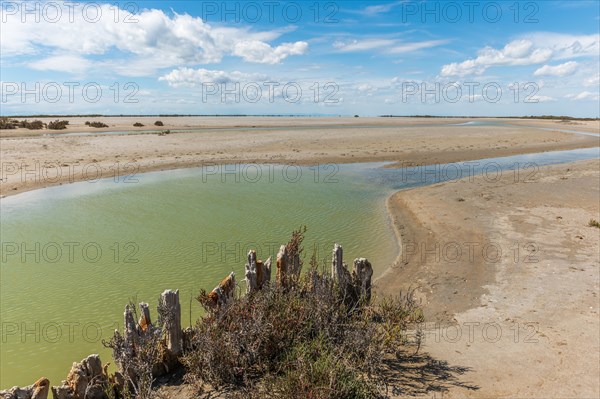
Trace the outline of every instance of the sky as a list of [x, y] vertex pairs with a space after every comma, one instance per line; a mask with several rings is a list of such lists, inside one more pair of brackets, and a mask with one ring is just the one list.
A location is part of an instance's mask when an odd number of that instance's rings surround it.
[[111, 2], [2, 1], [0, 33], [0, 115], [70, 114], [331, 115], [400, 115], [485, 116], [564, 115], [579, 117], [598, 117], [600, 112], [600, 1], [327, 1], [133, 1]]

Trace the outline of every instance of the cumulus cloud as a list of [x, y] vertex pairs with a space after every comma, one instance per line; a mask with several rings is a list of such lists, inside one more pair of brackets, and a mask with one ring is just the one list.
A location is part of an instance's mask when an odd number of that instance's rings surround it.
[[[125, 10], [116, 8], [109, 4], [98, 4], [99, 18], [93, 23], [83, 10], [85, 3], [71, 3], [70, 8], [63, 7], [61, 20], [55, 23], [43, 18], [37, 23], [32, 16], [23, 23], [20, 15], [7, 15], [4, 7], [0, 10], [2, 21], [2, 34], [0, 40], [0, 47], [3, 57], [40, 54], [50, 51], [59, 54], [67, 53], [81, 58], [77, 65], [90, 66], [82, 61], [86, 56], [103, 55], [117, 56], [121, 64], [137, 64], [136, 73], [141, 75], [153, 73], [157, 68], [194, 64], [218, 63], [226, 56], [238, 56], [248, 62], [275, 64], [292, 55], [304, 55], [309, 45], [305, 42], [286, 43], [274, 46], [269, 43], [283, 35], [284, 30], [256, 32], [244, 27], [231, 28], [211, 25], [199, 18], [184, 14], [167, 15], [162, 10], [145, 9], [134, 15]], [[62, 65], [51, 57], [44, 63], [33, 63], [31, 67], [48, 68], [69, 72], [73, 69], [67, 62]]]
[[478, 51], [476, 58], [468, 59], [462, 62], [443, 65], [441, 72], [441, 76], [464, 76], [483, 73], [489, 68], [495, 66], [508, 66], [541, 64], [553, 60], [559, 60], [578, 57], [590, 57], [597, 56], [600, 51], [600, 40], [598, 35], [584, 35], [580, 36], [549, 33], [534, 33], [526, 37], [509, 42], [501, 49], [497, 49], [487, 46]]
[[549, 65], [545, 65], [539, 68], [534, 72], [534, 76], [551, 76], [562, 77], [571, 75], [575, 73], [578, 66], [578, 62], [570, 61], [565, 63], [553, 66]]
[[453, 63], [442, 66], [441, 76], [464, 76], [472, 74], [481, 74], [488, 68], [492, 66], [505, 65], [527, 65], [545, 62], [549, 60], [552, 55], [552, 51], [548, 49], [535, 49], [532, 41], [526, 40], [516, 40], [509, 43], [503, 48], [499, 50], [488, 46], [478, 51], [478, 56], [474, 59], [469, 59], [460, 63]]
[[242, 41], [234, 45], [233, 54], [240, 57], [249, 62], [272, 64], [277, 64], [286, 58], [291, 55], [301, 55], [307, 52], [308, 47], [308, 43], [301, 41], [293, 43], [284, 43], [274, 48], [263, 42], [254, 40], [252, 41]]
[[177, 87], [193, 87], [208, 83], [223, 84], [235, 82], [251, 81], [258, 82], [264, 82], [269, 80], [268, 76], [260, 74], [253, 74], [236, 71], [230, 72], [219, 70], [195, 69], [183, 67], [173, 70], [169, 73], [159, 78], [159, 80], [167, 82], [170, 86]]

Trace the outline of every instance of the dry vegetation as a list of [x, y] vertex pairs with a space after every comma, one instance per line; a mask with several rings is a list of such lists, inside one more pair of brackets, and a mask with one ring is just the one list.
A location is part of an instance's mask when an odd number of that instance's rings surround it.
[[87, 121], [86, 120], [85, 125], [96, 128], [104, 128], [109, 127], [108, 125], [102, 122], [96, 122], [98, 121], [91, 122]]
[[[308, 271], [282, 286], [272, 283], [248, 296], [235, 295], [233, 299], [216, 308], [209, 303], [208, 294], [202, 289], [197, 299], [207, 312], [192, 328], [184, 331], [184, 352], [178, 360], [184, 368], [184, 380], [200, 394], [206, 388], [216, 389], [226, 397], [243, 398], [366, 398], [382, 397], [389, 385], [389, 363], [416, 353], [420, 345], [419, 324], [423, 318], [421, 310], [410, 294], [390, 298], [349, 300], [324, 266], [320, 268], [313, 253]], [[121, 397], [151, 398], [156, 394], [150, 388], [153, 376], [165, 365], [173, 364], [173, 359], [164, 358], [164, 338], [161, 327], [169, 321], [159, 320], [157, 325], [144, 330], [135, 347], [135, 354], [118, 332], [106, 345], [113, 349], [114, 358], [126, 383]], [[294, 231], [287, 248], [292, 255], [302, 253], [303, 230]]]

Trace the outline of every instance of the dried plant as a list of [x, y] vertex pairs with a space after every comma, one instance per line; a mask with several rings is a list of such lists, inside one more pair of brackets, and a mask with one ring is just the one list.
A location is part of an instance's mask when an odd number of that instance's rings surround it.
[[[207, 309], [207, 315], [196, 323], [190, 343], [182, 359], [186, 372], [186, 381], [201, 386], [207, 383], [217, 387], [230, 387], [244, 398], [259, 393], [257, 397], [302, 398], [364, 398], [377, 396], [380, 389], [386, 385], [384, 357], [395, 357], [400, 350], [410, 345], [419, 346], [420, 335], [411, 340], [407, 332], [408, 328], [422, 322], [422, 312], [410, 293], [398, 298], [383, 298], [372, 305], [361, 303], [359, 309], [349, 310], [330, 274], [325, 269], [319, 270], [314, 252], [307, 273], [302, 274], [294, 285], [286, 288], [270, 285], [252, 295], [234, 299], [218, 310]], [[295, 230], [287, 246], [289, 253], [301, 254], [304, 229]]]

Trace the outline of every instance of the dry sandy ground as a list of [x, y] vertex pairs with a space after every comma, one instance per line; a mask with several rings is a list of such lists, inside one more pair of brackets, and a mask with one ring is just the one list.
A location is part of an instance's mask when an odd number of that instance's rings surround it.
[[[100, 118], [70, 118], [70, 128], [59, 133], [94, 132], [94, 136], [40, 136], [41, 132], [20, 129], [0, 131], [0, 147], [1, 169], [0, 195], [8, 195], [50, 185], [101, 177], [110, 178], [144, 171], [180, 168], [217, 163], [259, 162], [264, 163], [297, 163], [302, 164], [395, 161], [401, 166], [453, 162], [525, 153], [598, 146], [598, 137], [537, 129], [530, 126], [549, 127], [599, 133], [600, 121], [578, 122], [573, 126], [556, 121], [499, 120], [504, 123], [525, 124], [531, 127], [511, 126], [452, 126], [469, 120], [464, 119], [430, 118], [266, 118], [252, 117], [230, 118], [219, 117], [143, 118]], [[190, 129], [207, 128], [205, 132], [156, 134], [100, 135], [97, 130], [85, 126], [85, 120], [95, 120], [107, 123], [110, 131], [135, 131], [131, 124], [139, 120], [147, 126], [139, 129]], [[163, 128], [155, 128], [152, 123], [159, 118], [166, 124]]]
[[[469, 372], [446, 384], [450, 390], [443, 397], [511, 398], [600, 398], [600, 331], [599, 327], [600, 229], [588, 226], [590, 218], [600, 220], [600, 160], [594, 160], [540, 168], [531, 182], [508, 172], [497, 181], [480, 177], [398, 192], [387, 201], [405, 253], [399, 257], [396, 266], [377, 282], [378, 289], [389, 293], [412, 286], [423, 302], [428, 320], [439, 324], [430, 323], [425, 330], [425, 350], [435, 358], [448, 361], [450, 365], [470, 368]], [[469, 389], [462, 384], [480, 389]]]

